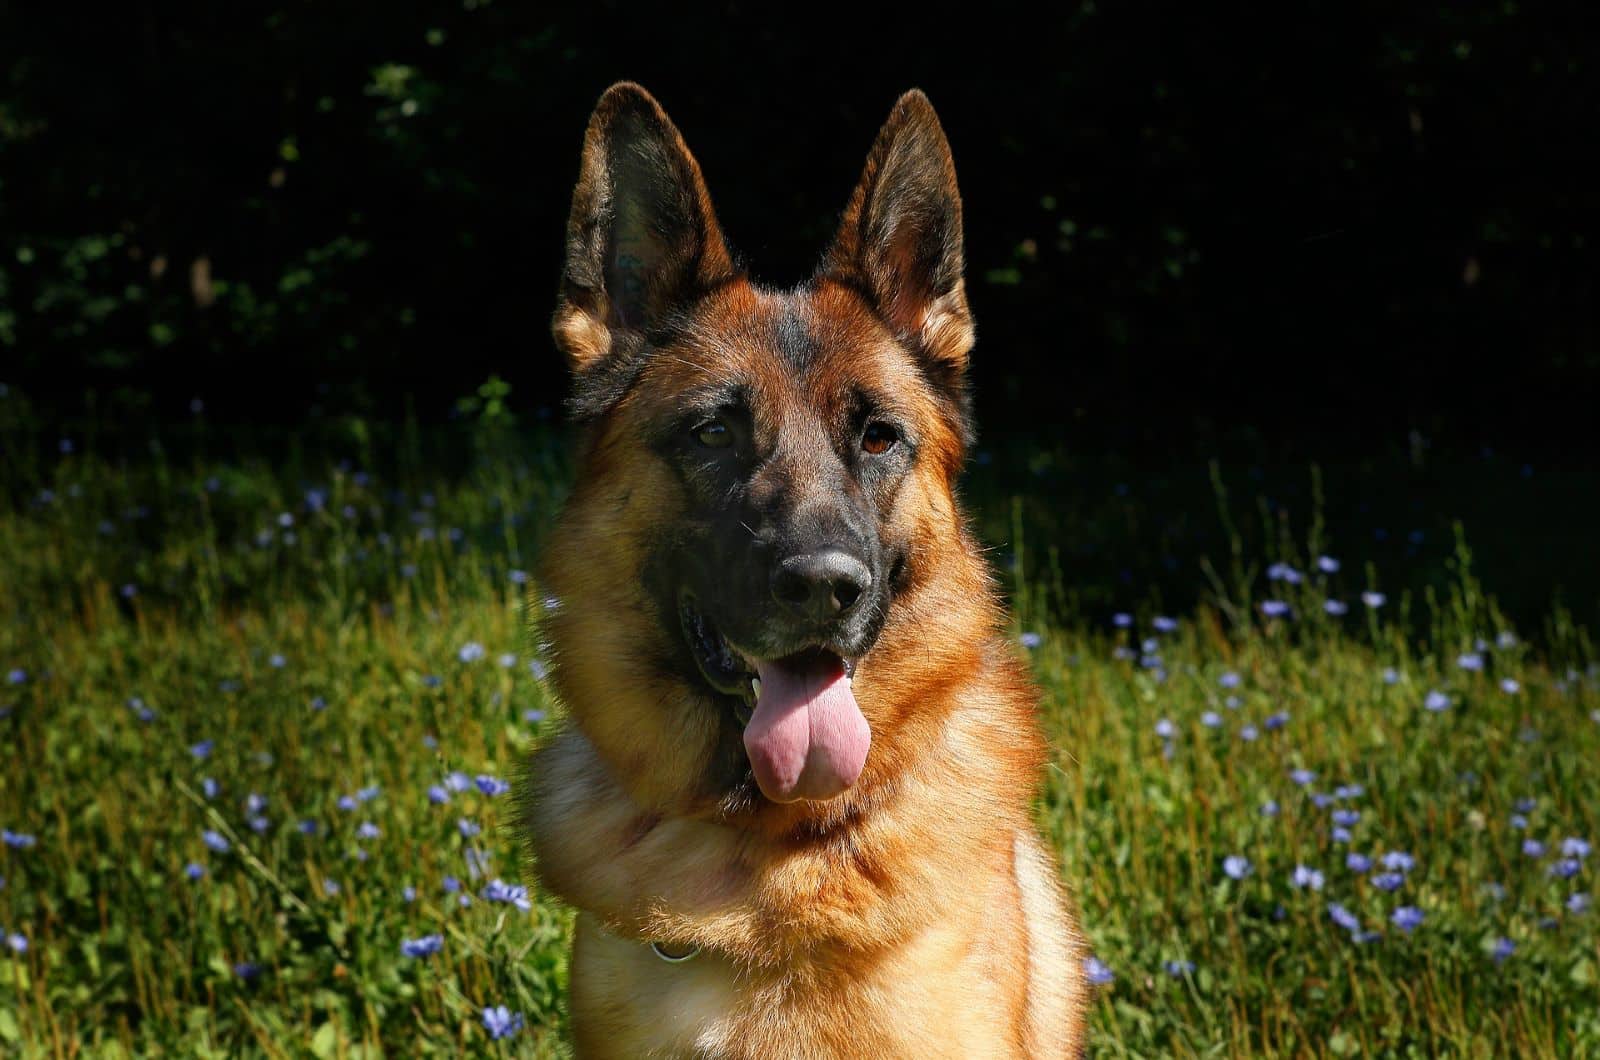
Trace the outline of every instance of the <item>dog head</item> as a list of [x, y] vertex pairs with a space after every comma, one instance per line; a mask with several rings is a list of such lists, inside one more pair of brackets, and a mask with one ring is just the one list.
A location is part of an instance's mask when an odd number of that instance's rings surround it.
[[963, 646], [928, 644], [988, 594], [952, 496], [970, 434], [965, 375], [974, 332], [963, 289], [961, 206], [948, 144], [928, 99], [915, 90], [900, 98], [878, 137], [817, 275], [794, 291], [763, 290], [746, 279], [724, 240], [698, 165], [662, 108], [641, 87], [624, 82], [604, 94], [588, 126], [569, 225], [566, 261], [553, 331], [574, 375], [573, 411], [584, 432], [576, 486], [547, 555], [543, 577], [561, 604], [548, 623], [559, 688], [578, 722], [621, 778], [652, 804], [688, 795], [759, 805], [750, 778], [771, 803], [827, 801], [874, 777], [874, 760], [895, 754], [895, 735], [913, 713], [919, 677]]

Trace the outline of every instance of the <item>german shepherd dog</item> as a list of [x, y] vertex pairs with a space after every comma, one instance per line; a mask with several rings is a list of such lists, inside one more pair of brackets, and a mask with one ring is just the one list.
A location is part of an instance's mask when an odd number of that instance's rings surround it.
[[972, 435], [965, 375], [974, 330], [964, 293], [962, 213], [949, 146], [927, 97], [912, 90], [893, 107], [816, 276], [793, 291], [765, 290], [746, 278], [722, 237], [699, 166], [660, 105], [637, 84], [617, 83], [602, 96], [586, 130], [553, 335], [570, 363], [581, 440], [576, 484], [543, 557], [541, 581], [554, 598], [542, 623], [568, 725], [529, 761], [519, 813], [539, 880], [578, 910], [569, 1006], [579, 1054], [594, 1057], [948, 1057], [1077, 1055], [1086, 1010], [1079, 940], [1053, 858], [1036, 834], [1029, 804], [1046, 757], [1033, 688], [953, 489]]

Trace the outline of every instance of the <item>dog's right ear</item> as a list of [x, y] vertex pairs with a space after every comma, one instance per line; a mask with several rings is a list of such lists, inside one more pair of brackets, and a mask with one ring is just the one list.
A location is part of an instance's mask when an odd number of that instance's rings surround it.
[[646, 336], [669, 310], [736, 273], [698, 166], [679, 133], [657, 101], [637, 83], [619, 82], [604, 92], [589, 122], [568, 227], [567, 251], [553, 333], [579, 382], [604, 366], [630, 360], [643, 348]]

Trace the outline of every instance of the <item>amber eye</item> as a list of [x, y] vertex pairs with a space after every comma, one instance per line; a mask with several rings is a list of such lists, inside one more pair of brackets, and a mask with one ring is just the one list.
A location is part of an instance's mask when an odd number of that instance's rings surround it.
[[862, 449], [867, 453], [873, 455], [881, 455], [894, 446], [899, 439], [898, 433], [890, 425], [880, 422], [873, 422], [868, 425], [864, 433], [862, 441]]
[[695, 427], [692, 433], [698, 443], [706, 448], [723, 448], [729, 446], [733, 440], [732, 433], [726, 424], [720, 420], [714, 419], [705, 422]]

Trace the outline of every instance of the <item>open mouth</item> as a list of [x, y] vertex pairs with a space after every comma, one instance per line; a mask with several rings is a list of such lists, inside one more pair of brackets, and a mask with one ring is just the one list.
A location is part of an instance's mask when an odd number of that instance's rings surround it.
[[863, 768], [872, 736], [853, 692], [854, 661], [823, 646], [812, 645], [775, 659], [753, 658], [736, 648], [686, 594], [680, 601], [680, 617], [687, 644], [707, 685], [733, 702], [733, 710], [743, 730], [742, 738], [757, 784], [768, 799], [780, 803], [802, 800], [826, 801], [854, 785]]
[[[741, 725], [747, 724], [761, 692], [760, 663], [747, 653], [735, 648], [708, 616], [697, 608], [693, 597], [685, 595], [680, 598], [680, 618], [686, 642], [704, 680], [715, 691], [738, 701], [736, 709]], [[771, 665], [807, 669], [840, 667], [847, 681], [854, 678], [855, 660], [821, 646], [808, 646], [776, 661]]]

